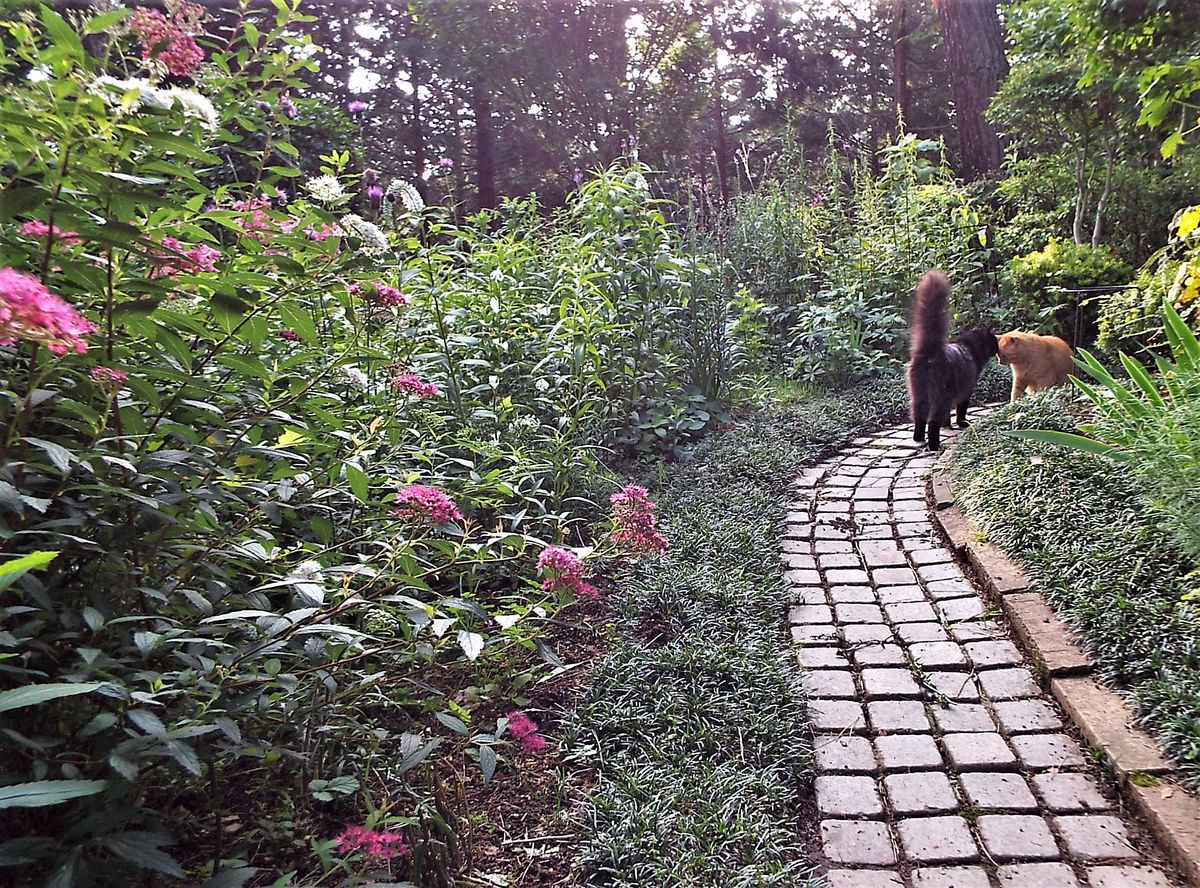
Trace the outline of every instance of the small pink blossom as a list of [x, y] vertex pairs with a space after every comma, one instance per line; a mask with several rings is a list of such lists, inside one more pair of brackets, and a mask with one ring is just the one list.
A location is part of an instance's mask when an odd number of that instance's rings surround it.
[[376, 861], [388, 861], [398, 856], [405, 857], [412, 851], [401, 833], [393, 832], [372, 831], [361, 826], [348, 826], [336, 839], [338, 853], [343, 855], [361, 851], [369, 858]]
[[611, 537], [616, 544], [628, 547], [638, 554], [663, 553], [669, 548], [668, 540], [657, 530], [657, 522], [654, 513], [656, 506], [649, 498], [646, 488], [636, 485], [627, 485], [623, 490], [611, 496], [613, 529]]
[[506, 717], [508, 721], [507, 731], [521, 742], [522, 748], [526, 753], [536, 753], [541, 752], [546, 748], [547, 742], [545, 738], [539, 734], [539, 726], [522, 711], [512, 711]]
[[95, 366], [90, 369], [89, 376], [104, 388], [114, 393], [122, 388], [124, 383], [128, 378], [128, 372], [102, 366]]
[[63, 299], [49, 292], [37, 278], [9, 267], [0, 268], [0, 345], [13, 345], [19, 340], [30, 340], [43, 343], [52, 353], [61, 355], [71, 351], [82, 353], [88, 350], [84, 337], [94, 332], [96, 328]]
[[545, 549], [538, 558], [537, 569], [545, 574], [540, 587], [547, 591], [570, 591], [583, 598], [595, 600], [599, 599], [599, 589], [584, 581], [584, 565], [579, 556], [571, 550], [557, 546], [550, 546]]
[[280, 338], [289, 342], [297, 342], [301, 341], [300, 335], [291, 329], [284, 329], [279, 334]]
[[76, 232], [62, 230], [39, 220], [31, 220], [23, 223], [17, 228], [18, 233], [26, 237], [42, 239], [50, 236], [56, 241], [69, 245], [78, 245], [82, 241]]
[[261, 195], [240, 200], [232, 204], [232, 210], [246, 214], [242, 224], [242, 229], [245, 234], [261, 242], [267, 240], [279, 227], [266, 211], [271, 205], [271, 200], [267, 197]]
[[367, 191], [368, 198], [374, 203], [378, 203], [384, 195], [384, 189], [379, 184], [375, 184], [368, 186]]
[[348, 103], [347, 108], [348, 112], [352, 114], [358, 114], [367, 110], [369, 106], [367, 102], [360, 100], [353, 100]]
[[323, 241], [331, 237], [341, 235], [342, 233], [339, 227], [333, 224], [321, 223], [316, 226], [306, 228], [305, 233], [309, 239], [318, 242]]
[[408, 297], [398, 289], [387, 285], [377, 280], [374, 284], [374, 301], [379, 304], [388, 307], [400, 307], [408, 305], [409, 301]]
[[151, 258], [155, 265], [148, 275], [151, 279], [166, 277], [172, 278], [181, 273], [190, 274], [197, 274], [215, 271], [217, 262], [222, 255], [219, 251], [204, 244], [186, 248], [174, 237], [167, 236], [162, 239], [162, 249], [157, 249], [152, 253]]
[[172, 75], [184, 77], [191, 76], [195, 69], [204, 59], [204, 53], [191, 35], [186, 33], [174, 19], [170, 20], [159, 10], [140, 6], [130, 18], [130, 27], [142, 44], [142, 57], [146, 60], [158, 60]]
[[452, 499], [448, 495], [434, 487], [414, 484], [400, 490], [397, 496], [397, 507], [392, 514], [396, 517], [411, 520], [423, 520], [439, 525], [462, 520], [462, 516]]
[[454, 167], [454, 162], [452, 158], [445, 156], [441, 156], [438, 161], [438, 166], [444, 169], [450, 169]]
[[390, 384], [392, 388], [402, 393], [419, 397], [434, 397], [441, 394], [441, 389], [437, 384], [422, 380], [414, 373], [402, 373], [391, 379]]

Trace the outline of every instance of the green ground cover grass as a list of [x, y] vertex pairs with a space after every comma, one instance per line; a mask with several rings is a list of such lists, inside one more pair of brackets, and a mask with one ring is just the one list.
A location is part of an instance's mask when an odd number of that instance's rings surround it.
[[1200, 602], [1185, 602], [1184, 595], [1196, 585], [1192, 564], [1183, 556], [1160, 515], [1151, 509], [1129, 468], [1101, 457], [1001, 435], [1002, 430], [1022, 428], [1074, 431], [1079, 407], [1070, 390], [1060, 389], [1022, 400], [976, 426], [958, 442], [951, 464], [954, 488], [963, 508], [989, 538], [1024, 561], [1056, 610], [1071, 623], [1095, 658], [1103, 677], [1126, 692], [1141, 721], [1154, 732], [1193, 786], [1200, 784]]

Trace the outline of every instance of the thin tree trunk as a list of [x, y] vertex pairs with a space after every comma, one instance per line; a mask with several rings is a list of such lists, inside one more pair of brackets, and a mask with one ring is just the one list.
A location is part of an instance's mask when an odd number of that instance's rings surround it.
[[1076, 163], [1076, 197], [1075, 210], [1072, 231], [1074, 243], [1081, 246], [1084, 242], [1083, 235], [1083, 224], [1089, 193], [1086, 169], [1087, 151], [1085, 146], [1079, 150]]
[[961, 144], [961, 173], [968, 181], [984, 177], [998, 169], [1002, 159], [1002, 145], [996, 132], [983, 114], [1009, 69], [1004, 52], [1004, 43], [995, 0], [937, 0], [957, 125]]
[[496, 206], [495, 165], [495, 138], [491, 120], [492, 106], [485, 87], [476, 80], [471, 85], [470, 103], [474, 121], [476, 178], [477, 182], [477, 197], [480, 209], [488, 209]]
[[713, 109], [715, 132], [714, 131], [717, 183], [722, 205], [726, 204], [730, 197], [730, 189], [728, 180], [729, 158], [727, 126], [723, 97], [723, 77], [719, 63], [720, 33], [717, 18], [717, 7], [718, 3], [714, 0], [711, 10], [710, 37], [713, 44]]
[[1107, 149], [1107, 156], [1104, 186], [1096, 207], [1091, 242], [1091, 247], [1095, 250], [1100, 244], [1103, 232], [1103, 214], [1110, 194], [1116, 155], [1116, 146], [1114, 142], [1110, 142]]

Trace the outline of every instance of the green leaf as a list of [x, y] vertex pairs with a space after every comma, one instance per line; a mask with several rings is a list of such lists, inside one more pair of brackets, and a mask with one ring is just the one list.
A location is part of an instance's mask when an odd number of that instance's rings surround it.
[[480, 745], [479, 750], [479, 754], [480, 764], [485, 784], [489, 782], [494, 775], [497, 764], [497, 757], [493, 748], [489, 745]]
[[56, 46], [68, 50], [75, 58], [82, 58], [84, 54], [83, 46], [78, 34], [51, 6], [43, 6], [41, 12], [41, 21], [51, 39]]
[[45, 452], [53, 465], [64, 475], [68, 473], [72, 460], [76, 458], [68, 449], [59, 444], [34, 437], [26, 437], [22, 439], [27, 443], [32, 444]]
[[1009, 437], [1034, 441], [1041, 443], [1047, 443], [1109, 457], [1116, 460], [1126, 462], [1132, 461], [1132, 457], [1100, 441], [1072, 433], [1044, 430], [1020, 430], [1002, 432]]
[[53, 683], [28, 685], [5, 691], [0, 693], [0, 713], [39, 704], [47, 701], [80, 694], [90, 693], [103, 687], [103, 683]]
[[177, 878], [182, 878], [184, 873], [174, 859], [161, 850], [161, 846], [172, 844], [172, 839], [166, 835], [142, 831], [131, 831], [108, 835], [101, 840], [101, 844], [119, 857], [144, 869], [150, 869]]
[[42, 204], [48, 198], [48, 192], [38, 186], [22, 186], [0, 190], [0, 219], [4, 219], [25, 214]]
[[15, 808], [43, 807], [57, 804], [102, 792], [108, 785], [106, 781], [98, 780], [44, 780], [0, 787], [0, 809]]
[[41, 570], [48, 566], [58, 553], [53, 551], [39, 550], [4, 563], [0, 565], [0, 591], [6, 589], [31, 570]]
[[84, 35], [93, 35], [107, 30], [113, 25], [122, 20], [132, 10], [122, 8], [97, 15], [85, 23], [83, 31]]
[[343, 464], [346, 478], [349, 485], [353, 493], [361, 502], [367, 503], [369, 494], [369, 479], [365, 472], [360, 468], [352, 463], [347, 462]]
[[455, 732], [461, 735], [466, 736], [469, 732], [465, 723], [455, 716], [444, 712], [438, 712], [434, 715], [441, 723]]
[[318, 340], [317, 330], [310, 314], [306, 311], [293, 304], [283, 304], [280, 309], [280, 316], [285, 325], [296, 333], [308, 344], [316, 344]]

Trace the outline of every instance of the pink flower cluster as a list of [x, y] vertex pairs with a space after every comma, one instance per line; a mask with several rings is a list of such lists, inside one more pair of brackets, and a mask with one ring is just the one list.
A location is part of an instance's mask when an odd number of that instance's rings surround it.
[[246, 198], [233, 203], [231, 208], [235, 211], [246, 214], [246, 218], [242, 219], [242, 230], [249, 236], [261, 242], [268, 240], [276, 231], [276, 222], [270, 217], [266, 211], [271, 205], [270, 199], [261, 195], [254, 197]]
[[200, 244], [186, 249], [176, 238], [168, 236], [162, 239], [162, 250], [155, 250], [151, 257], [156, 264], [148, 276], [152, 279], [166, 277], [174, 277], [181, 273], [196, 274], [215, 271], [217, 262], [222, 254], [217, 250], [204, 244]]
[[18, 233], [25, 237], [36, 238], [46, 238], [51, 235], [54, 240], [69, 245], [78, 245], [82, 241], [76, 232], [62, 230], [57, 227], [38, 220], [32, 220], [22, 223], [17, 229]]
[[658, 531], [654, 511], [656, 506], [649, 498], [646, 488], [636, 485], [627, 485], [623, 490], [611, 496], [613, 529], [611, 537], [616, 544], [628, 547], [638, 554], [663, 553], [669, 548], [668, 540]]
[[95, 366], [89, 371], [89, 375], [96, 381], [106, 388], [116, 391], [123, 387], [123, 383], [128, 379], [128, 373], [123, 371], [112, 368], [100, 366]]
[[390, 384], [393, 389], [405, 394], [420, 397], [435, 397], [441, 394], [441, 389], [437, 384], [421, 380], [415, 373], [405, 372], [392, 378]]
[[401, 489], [397, 496], [397, 507], [392, 514], [396, 517], [411, 520], [424, 520], [439, 525], [461, 520], [462, 516], [454, 502], [448, 495], [434, 487], [413, 484]]
[[395, 832], [372, 831], [360, 826], [348, 826], [336, 839], [338, 853], [343, 855], [355, 852], [361, 852], [374, 861], [387, 861], [399, 856], [406, 856], [411, 852], [411, 848], [404, 840], [402, 834]]
[[51, 352], [61, 355], [71, 351], [82, 353], [88, 349], [83, 337], [95, 332], [96, 328], [63, 299], [49, 292], [37, 278], [9, 267], [0, 268], [0, 345], [12, 345], [19, 340], [31, 340], [44, 343]]
[[521, 742], [523, 751], [527, 753], [535, 753], [543, 751], [547, 744], [546, 738], [540, 735], [538, 725], [522, 711], [514, 711], [505, 716], [508, 720], [507, 731]]
[[331, 237], [340, 235], [342, 233], [340, 228], [336, 225], [325, 223], [319, 223], [318, 225], [309, 227], [305, 229], [306, 236], [311, 240], [317, 242], [323, 241]]
[[599, 598], [599, 589], [585, 581], [583, 561], [573, 551], [557, 546], [550, 546], [543, 551], [537, 560], [537, 568], [545, 574], [541, 584], [542, 589], [549, 591], [571, 591], [580, 597], [595, 600]]
[[301, 341], [300, 335], [291, 329], [284, 329], [279, 334], [281, 339], [290, 342], [297, 342]]
[[195, 69], [204, 59], [204, 53], [192, 35], [185, 32], [185, 27], [194, 27], [199, 18], [192, 10], [195, 4], [181, 4], [180, 14], [174, 15], [169, 19], [159, 10], [142, 7], [138, 8], [130, 18], [130, 27], [142, 44], [142, 55], [144, 60], [157, 60], [173, 75], [183, 77], [191, 76]]
[[374, 283], [374, 292], [373, 301], [385, 307], [401, 307], [409, 304], [409, 298], [402, 292], [398, 289], [390, 286], [378, 281]]

